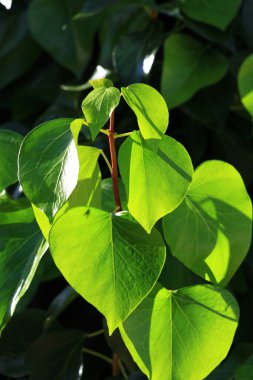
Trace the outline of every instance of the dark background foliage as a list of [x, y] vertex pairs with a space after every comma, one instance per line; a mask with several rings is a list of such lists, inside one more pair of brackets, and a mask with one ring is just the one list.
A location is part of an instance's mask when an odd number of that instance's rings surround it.
[[[118, 86], [144, 81], [160, 91], [163, 72], [169, 67], [179, 76], [178, 64], [174, 65], [164, 54], [164, 43], [172, 33], [182, 33], [204, 45], [213, 53], [221, 53], [228, 59], [228, 69], [223, 77], [211, 85], [204, 85], [184, 102], [170, 110], [170, 123], [167, 133], [183, 143], [191, 155], [194, 166], [208, 159], [221, 159], [234, 165], [240, 172], [251, 195], [253, 190], [253, 173], [252, 118], [241, 104], [237, 80], [239, 68], [244, 59], [253, 52], [253, 0], [243, 1], [231, 23], [224, 30], [192, 19], [179, 6], [180, 1], [126, 0], [14, 0], [12, 8], [8, 11], [0, 7], [0, 128], [13, 130], [25, 135], [34, 127], [44, 121], [60, 117], [81, 117], [81, 102], [90, 89], [88, 81], [96, 72], [101, 77], [101, 70], [106, 68], [108, 77]], [[137, 370], [117, 334], [110, 338], [102, 335], [92, 339], [87, 337], [83, 345], [110, 357], [114, 354], [113, 365], [87, 353], [80, 357], [80, 348], [82, 344], [82, 332], [91, 333], [102, 328], [102, 316], [90, 305], [78, 297], [69, 289], [47, 253], [40, 266], [32, 287], [23, 299], [16, 314], [4, 331], [0, 341], [0, 372], [3, 379], [81, 379], [89, 380], [110, 379], [121, 379], [120, 371], [115, 354], [120, 358], [127, 372], [132, 373], [131, 380], [145, 379]], [[241, 311], [240, 324], [229, 357], [207, 379], [214, 380], [234, 380], [236, 368], [242, 365], [253, 353], [253, 260], [251, 251], [228, 287], [239, 301]], [[166, 287], [176, 288], [202, 282], [174, 258], [169, 257], [169, 266], [165, 268], [161, 280]], [[126, 132], [136, 127], [135, 119], [122, 103], [116, 113], [116, 127], [118, 132]], [[109, 151], [104, 136], [96, 138], [95, 145]], [[43, 325], [48, 316], [52, 317], [47, 335], [43, 335]], [[101, 161], [101, 168], [104, 178], [109, 174]], [[153, 62], [149, 60], [150, 68], [146, 68], [147, 58], [153, 54]], [[9, 189], [10, 194], [15, 194], [15, 186]], [[248, 369], [246, 379], [253, 379]], [[83, 136], [84, 141], [89, 144], [89, 137]], [[210, 60], [210, 73], [214, 70]], [[196, 76], [201, 75], [201, 65]]]

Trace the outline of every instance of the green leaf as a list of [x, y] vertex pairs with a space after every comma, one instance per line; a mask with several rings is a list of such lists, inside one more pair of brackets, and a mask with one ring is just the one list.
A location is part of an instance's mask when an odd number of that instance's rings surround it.
[[70, 285], [89, 302], [93, 304], [107, 319], [110, 335], [117, 326], [126, 318], [151, 290], [158, 278], [164, 263], [166, 250], [160, 234], [155, 229], [150, 236], [136, 223], [130, 221], [124, 216], [128, 213], [111, 214], [101, 210], [84, 207], [79, 207], [68, 211], [56, 221], [51, 230], [49, 238], [51, 252], [56, 264]]
[[253, 355], [251, 355], [246, 361], [243, 365], [239, 366], [236, 370], [236, 373], [235, 380], [248, 380], [252, 378], [253, 378]]
[[74, 3], [70, 0], [40, 0], [33, 0], [30, 4], [28, 11], [28, 16], [31, 33], [35, 39], [58, 63], [71, 71], [80, 77], [86, 67], [89, 63], [92, 53], [93, 41], [97, 27], [100, 21], [100, 17], [92, 17], [88, 16], [81, 19], [74, 19], [75, 14], [79, 12], [82, 7], [83, 0], [76, 0]]
[[118, 105], [120, 100], [120, 94], [119, 90], [113, 87], [107, 88], [103, 87], [99, 87], [92, 90], [84, 100], [82, 104], [82, 109], [86, 120], [90, 129], [92, 138], [94, 140], [102, 127], [103, 127], [110, 118], [111, 114]]
[[193, 19], [216, 27], [224, 31], [229, 24], [235, 17], [240, 7], [242, 0], [230, 0], [228, 4], [227, 0], [180, 0], [180, 7], [183, 12], [189, 17]]
[[[101, 183], [102, 196], [101, 203], [101, 208], [106, 211], [111, 212], [115, 211], [115, 199], [113, 187], [113, 183], [111, 178], [106, 178], [108, 179], [103, 179]], [[127, 210], [127, 199], [125, 189], [122, 181], [119, 177], [118, 180], [119, 190], [121, 203], [123, 210]]]
[[108, 88], [113, 87], [113, 82], [111, 80], [104, 78], [101, 79], [91, 80], [89, 82], [92, 86], [94, 89], [99, 88]]
[[32, 206], [35, 218], [42, 233], [45, 239], [48, 241], [48, 238], [49, 232], [51, 228], [51, 224], [46, 214], [41, 210], [33, 204], [32, 205]]
[[18, 134], [14, 132], [9, 130], [5, 130], [1, 129], [0, 132], [0, 192], [5, 189], [9, 186], [17, 181], [17, 160], [19, 148], [22, 141], [22, 137]]
[[13, 201], [1, 201], [0, 224], [0, 297], [1, 301], [0, 308], [0, 328], [2, 329], [8, 320], [13, 314], [18, 303], [29, 287], [41, 259], [47, 248], [47, 245], [35, 222], [32, 210], [28, 202], [24, 199]]
[[28, 310], [15, 314], [11, 319], [1, 335], [0, 344], [0, 373], [10, 377], [18, 378], [29, 375], [30, 369], [25, 360], [25, 353], [31, 343], [43, 333], [44, 323], [46, 319], [46, 313], [41, 310]]
[[0, 79], [0, 88], [4, 87], [25, 73], [31, 66], [39, 56], [40, 50], [37, 44], [33, 40], [28, 30], [27, 19], [25, 13], [18, 13], [20, 14], [5, 15], [3, 21], [1, 19], [0, 28], [0, 43], [1, 47], [0, 56], [0, 70], [1, 74]]
[[25, 138], [20, 149], [19, 160], [19, 179], [27, 198], [46, 214], [51, 222], [54, 216], [70, 196], [77, 184], [79, 168], [78, 154], [70, 127], [71, 119], [57, 119], [42, 124], [30, 132]]
[[82, 372], [82, 347], [84, 339], [84, 333], [80, 330], [69, 329], [62, 332], [54, 332], [43, 335], [32, 344], [27, 352], [26, 356], [31, 368], [30, 380], [77, 380]]
[[169, 115], [167, 106], [165, 101], [159, 92], [152, 87], [145, 84], [134, 84], [121, 89], [123, 97], [129, 106], [134, 112], [137, 118], [138, 123], [140, 130], [142, 134], [145, 139], [161, 139], [163, 134], [167, 129], [169, 121]]
[[233, 296], [223, 289], [207, 285], [199, 285], [180, 289], [176, 291], [170, 291], [158, 285], [147, 297], [122, 325], [120, 331], [127, 347], [141, 370], [147, 375], [150, 380], [180, 380], [184, 379], [195, 380], [202, 380], [226, 357], [232, 342], [234, 334], [238, 324], [239, 312], [238, 306]]
[[228, 67], [227, 59], [220, 53], [213, 50], [207, 45], [203, 45], [197, 40], [185, 34], [174, 34], [166, 39], [164, 47], [164, 57], [162, 79], [161, 88], [162, 86], [162, 92], [168, 104], [169, 108], [173, 108], [183, 103], [192, 97], [196, 92], [202, 88], [213, 84], [220, 81], [227, 71]]
[[207, 280], [224, 285], [228, 283], [233, 276], [244, 259], [250, 246], [252, 225], [252, 204], [240, 175], [233, 166], [221, 161], [207, 161], [198, 167], [194, 174], [193, 179], [185, 199], [175, 211], [164, 218], [164, 235], [173, 255], [195, 273]]
[[119, 165], [121, 174], [128, 196], [128, 207], [130, 212], [146, 231], [150, 232], [156, 221], [165, 215], [173, 211], [182, 201], [188, 189], [193, 171], [191, 160], [187, 152], [183, 146], [171, 137], [163, 136], [160, 143], [158, 151], [155, 154], [152, 140], [148, 145], [138, 132], [134, 132], [120, 147], [119, 156]]
[[251, 115], [252, 117], [253, 115], [253, 54], [251, 54], [244, 60], [240, 68], [238, 76], [238, 83], [241, 100], [244, 106]]

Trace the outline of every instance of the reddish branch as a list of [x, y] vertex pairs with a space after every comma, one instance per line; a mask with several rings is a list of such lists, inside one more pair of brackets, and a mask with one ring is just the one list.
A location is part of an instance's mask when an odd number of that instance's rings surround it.
[[112, 179], [114, 192], [116, 208], [115, 212], [116, 211], [117, 212], [122, 210], [121, 206], [119, 190], [118, 181], [118, 177], [117, 160], [115, 144], [114, 131], [114, 111], [113, 111], [110, 118], [109, 139], [110, 154], [111, 158], [112, 172]]

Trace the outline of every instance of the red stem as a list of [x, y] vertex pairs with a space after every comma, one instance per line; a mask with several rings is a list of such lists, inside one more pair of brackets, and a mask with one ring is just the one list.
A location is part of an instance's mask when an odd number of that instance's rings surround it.
[[110, 118], [109, 139], [110, 154], [111, 158], [112, 172], [112, 177], [113, 185], [115, 200], [116, 207], [115, 211], [117, 212], [122, 210], [120, 198], [118, 182], [118, 177], [117, 160], [115, 144], [114, 131], [114, 111], [113, 111]]

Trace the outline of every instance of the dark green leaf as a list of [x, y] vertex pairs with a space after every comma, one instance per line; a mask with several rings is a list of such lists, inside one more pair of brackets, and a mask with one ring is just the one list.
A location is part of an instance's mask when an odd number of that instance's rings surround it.
[[126, 318], [151, 290], [158, 278], [164, 263], [166, 250], [160, 234], [155, 229], [149, 236], [138, 224], [126, 219], [128, 213], [111, 214], [101, 210], [83, 207], [79, 207], [68, 211], [54, 223], [49, 236], [51, 252], [56, 264], [72, 287], [106, 316], [110, 335], [117, 326]]
[[25, 363], [24, 356], [26, 351], [30, 344], [42, 334], [46, 317], [46, 313], [44, 311], [34, 310], [27, 310], [13, 316], [2, 333], [0, 340], [0, 372], [6, 376], [15, 377], [19, 377], [27, 375], [30, 371], [29, 366]]
[[175, 140], [167, 136], [163, 136], [160, 143], [158, 151], [154, 152], [156, 146], [151, 139], [148, 145], [138, 132], [133, 132], [129, 138], [122, 144], [119, 153], [119, 165], [121, 174], [128, 196], [128, 207], [130, 212], [133, 216], [143, 227], [149, 233], [156, 222], [156, 221], [176, 208], [182, 201], [188, 189], [190, 183], [193, 170], [191, 160], [187, 152], [183, 146]]
[[170, 291], [157, 284], [154, 289], [129, 317], [120, 328], [123, 339], [137, 364], [150, 380], [181, 380], [186, 379], [203, 380], [226, 356], [230, 347], [238, 324], [239, 314], [238, 306], [233, 296], [226, 291], [212, 286], [201, 285]]
[[82, 331], [69, 329], [62, 332], [55, 332], [46, 334], [42, 336], [32, 344], [27, 352], [27, 359], [31, 367], [31, 373], [30, 380], [75, 380], [79, 379], [82, 372], [82, 347], [84, 339], [84, 334]]
[[0, 264], [0, 296], [1, 300], [0, 309], [0, 327], [3, 328], [8, 320], [13, 314], [18, 303], [27, 290], [33, 278], [41, 258], [47, 249], [47, 245], [36, 224], [32, 210], [28, 202], [24, 198], [16, 201], [1, 201], [0, 224], [0, 251], [1, 255]]
[[164, 235], [173, 255], [195, 273], [209, 281], [223, 285], [227, 284], [233, 276], [244, 259], [250, 246], [252, 229], [252, 205], [240, 175], [233, 166], [221, 161], [207, 161], [197, 168], [185, 199], [175, 211], [164, 218]]
[[19, 158], [19, 179], [23, 189], [28, 199], [44, 212], [48, 216], [50, 221], [69, 197], [76, 186], [78, 178], [79, 164], [77, 150], [73, 136], [70, 127], [71, 119], [57, 119], [45, 123], [32, 130], [25, 138], [21, 147]]
[[199, 90], [204, 87], [208, 86], [220, 81], [225, 74], [228, 68], [228, 65], [226, 57], [212, 49], [209, 45], [204, 45], [197, 40], [185, 34], [172, 34], [166, 41], [164, 47], [164, 57], [162, 79], [162, 92], [168, 104], [169, 108], [173, 108], [183, 103], [194, 95]]
[[251, 355], [246, 361], [245, 363], [237, 368], [236, 373], [235, 380], [248, 380], [252, 378], [253, 378], [253, 355]]
[[94, 37], [98, 24], [100, 21], [98, 17], [87, 17], [80, 19], [75, 19], [74, 16], [82, 9], [83, 0], [76, 0], [73, 2], [70, 0], [40, 0], [33, 0], [30, 5], [28, 13], [30, 28], [33, 36], [44, 49], [60, 64], [73, 72], [80, 77], [91, 58]]
[[22, 140], [21, 136], [15, 132], [9, 130], [5, 130], [1, 129], [0, 132], [0, 192], [5, 189], [9, 186], [17, 181], [17, 161], [18, 153]]
[[236, 15], [243, 0], [230, 0], [229, 3], [225, 0], [180, 0], [181, 4], [180, 7], [183, 12], [188, 16], [195, 20], [215, 26], [223, 31], [233, 19]]
[[[107, 179], [102, 180], [101, 184], [102, 196], [102, 209], [109, 212], [113, 212], [115, 209], [115, 200], [113, 186], [112, 180], [111, 178], [107, 178]], [[121, 203], [123, 210], [127, 210], [127, 199], [125, 189], [121, 179], [118, 180], [118, 181], [120, 196]]]
[[27, 71], [37, 58], [39, 54], [39, 49], [32, 39], [28, 31], [26, 15], [22, 13], [5, 17], [4, 22], [0, 22], [0, 43], [1, 47], [0, 52], [0, 88], [2, 88], [25, 73]]

